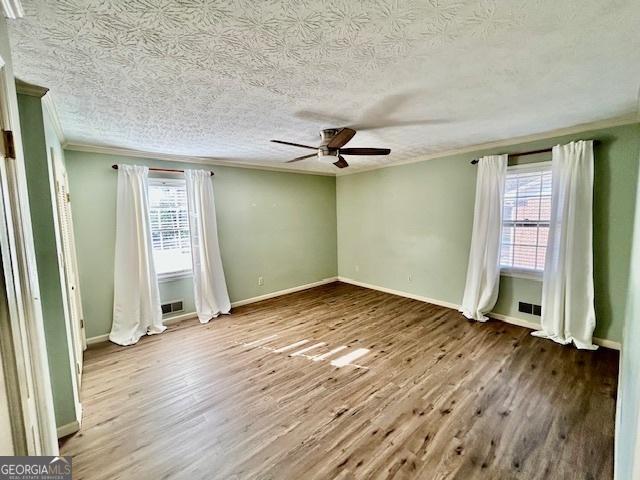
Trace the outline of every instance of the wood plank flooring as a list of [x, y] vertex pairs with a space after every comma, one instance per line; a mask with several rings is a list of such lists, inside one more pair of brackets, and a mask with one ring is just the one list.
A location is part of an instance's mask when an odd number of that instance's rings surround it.
[[[74, 478], [83, 479], [409, 479], [612, 479], [614, 417], [618, 354], [612, 350], [580, 351], [531, 336], [527, 329], [495, 321], [482, 324], [465, 320], [457, 311], [346, 284], [336, 283], [234, 309], [233, 313], [203, 325], [192, 319], [170, 327], [165, 334], [144, 338], [134, 347], [120, 347], [110, 344], [87, 351], [82, 392], [84, 420], [81, 432], [63, 441], [62, 454], [73, 456]], [[350, 360], [357, 349], [367, 349], [363, 356]]]

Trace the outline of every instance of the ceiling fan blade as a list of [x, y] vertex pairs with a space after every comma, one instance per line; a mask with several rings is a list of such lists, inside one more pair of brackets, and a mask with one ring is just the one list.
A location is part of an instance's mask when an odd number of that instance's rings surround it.
[[340, 154], [351, 155], [386, 155], [390, 154], [391, 150], [382, 148], [348, 148], [344, 149], [340, 149]]
[[339, 160], [335, 162], [334, 161], [334, 165], [341, 169], [349, 166], [349, 165], [344, 158], [340, 155], [338, 156]]
[[289, 142], [277, 140], [271, 140], [271, 142], [282, 144], [299, 147], [304, 148], [317, 150], [319, 148], [315, 147]]
[[356, 133], [356, 131], [350, 128], [346, 127], [340, 130], [331, 140], [326, 146], [330, 149], [339, 149], [351, 140]]
[[346, 118], [337, 116], [332, 113], [328, 114], [321, 112], [306, 110], [294, 112], [295, 117], [303, 120], [315, 122], [329, 126], [350, 124], [351, 120]]
[[373, 121], [353, 124], [352, 127], [358, 131], [367, 131], [381, 129], [404, 127], [410, 127], [426, 125], [432, 125], [436, 126], [451, 123], [451, 120], [445, 119], [428, 119], [406, 120], [394, 120], [386, 118], [380, 118]]
[[295, 162], [309, 158], [317, 156], [317, 153], [313, 153], [315, 154], [304, 155], [304, 156], [297, 157], [291, 160], [284, 162], [287, 163], [291, 163]]
[[419, 90], [410, 90], [408, 91], [389, 95], [364, 110], [362, 118], [387, 118], [394, 113], [399, 111], [408, 104], [415, 103], [419, 100], [421, 95], [425, 95]]

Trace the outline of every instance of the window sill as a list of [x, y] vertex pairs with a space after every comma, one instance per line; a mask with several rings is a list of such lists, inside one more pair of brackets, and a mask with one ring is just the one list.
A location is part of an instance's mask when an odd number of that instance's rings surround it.
[[520, 269], [506, 269], [502, 268], [500, 274], [501, 276], [533, 280], [541, 282], [543, 281], [543, 272], [541, 271], [526, 270]]
[[192, 276], [192, 270], [181, 271], [164, 273], [157, 275], [158, 282], [162, 283], [180, 279], [187, 278]]

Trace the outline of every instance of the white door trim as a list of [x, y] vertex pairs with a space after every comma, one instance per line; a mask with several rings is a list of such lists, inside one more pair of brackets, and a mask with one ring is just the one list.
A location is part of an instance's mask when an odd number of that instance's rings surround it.
[[9, 332], [3, 346], [12, 346], [11, 351], [4, 350], [3, 365], [13, 420], [14, 452], [18, 455], [58, 455], [58, 448], [53, 403], [45, 341], [34, 247], [19, 120], [14, 78], [5, 59], [0, 58], [0, 128], [13, 132], [16, 159], [4, 158], [4, 150], [0, 156], [0, 246], [2, 258], [2, 269], [8, 315], [2, 326], [3, 331]]
[[67, 227], [62, 225], [64, 214], [61, 210], [66, 206], [59, 204], [57, 172], [55, 162], [61, 160], [56, 158], [54, 149], [50, 147], [47, 157], [49, 176], [49, 186], [51, 194], [51, 203], [53, 216], [60, 285], [63, 303], [63, 311], [65, 323], [67, 341], [70, 373], [72, 382], [76, 422], [81, 423], [81, 415], [82, 407], [80, 401], [80, 388], [84, 345], [80, 334], [80, 318], [75, 304], [76, 300], [73, 281], [68, 278], [71, 273], [70, 268], [71, 260], [65, 249], [63, 228]]

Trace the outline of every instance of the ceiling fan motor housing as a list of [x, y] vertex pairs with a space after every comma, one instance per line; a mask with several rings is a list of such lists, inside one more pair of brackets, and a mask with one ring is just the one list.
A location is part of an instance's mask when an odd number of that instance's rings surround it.
[[[320, 134], [322, 141], [321, 145], [318, 148], [318, 154], [319, 160], [331, 163], [335, 162], [339, 154], [338, 149], [331, 149], [326, 146], [335, 136], [339, 131], [339, 129], [325, 129], [320, 132]], [[327, 157], [329, 158], [322, 158]]]
[[332, 129], [327, 129], [321, 130], [320, 134], [322, 142], [322, 145], [327, 145], [330, 140], [339, 132], [339, 129], [334, 128]]

